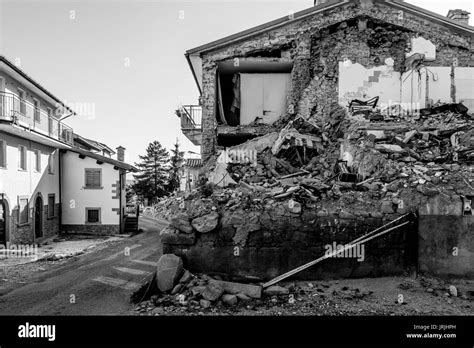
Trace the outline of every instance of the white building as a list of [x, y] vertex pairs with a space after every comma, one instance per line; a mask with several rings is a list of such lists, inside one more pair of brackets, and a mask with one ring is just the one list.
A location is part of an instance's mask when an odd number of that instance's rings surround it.
[[[63, 123], [61, 118], [75, 113], [56, 97], [8, 60], [0, 55], [0, 244], [11, 243], [29, 243], [38, 242], [60, 232], [103, 233], [119, 233], [124, 230], [125, 206], [125, 173], [136, 169], [123, 162], [123, 148], [119, 146], [117, 160], [111, 157], [116, 153], [104, 144], [87, 139], [74, 134], [72, 129]], [[91, 142], [84, 145], [84, 140]]]

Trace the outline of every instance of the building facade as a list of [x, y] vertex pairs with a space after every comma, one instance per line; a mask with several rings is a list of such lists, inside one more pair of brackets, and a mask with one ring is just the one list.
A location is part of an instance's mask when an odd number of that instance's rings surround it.
[[[90, 148], [81, 143], [82, 137], [74, 134], [72, 129], [61, 120], [65, 117], [76, 114], [69, 107], [8, 60], [0, 55], [0, 244], [38, 243], [61, 232], [106, 233], [120, 233], [123, 229], [125, 198], [124, 184], [126, 172], [134, 168], [123, 162], [124, 158], [113, 159], [114, 151], [104, 144], [90, 140]], [[78, 209], [71, 210], [74, 205], [73, 201]]]
[[195, 142], [196, 136], [190, 129], [193, 124], [202, 132], [202, 157], [205, 163], [225, 148], [240, 144], [252, 138], [266, 134], [272, 130], [271, 126], [283, 119], [289, 120], [300, 116], [306, 119], [317, 116], [322, 123], [331, 121], [330, 111], [334, 103], [346, 107], [352, 99], [368, 100], [378, 96], [382, 105], [402, 104], [416, 111], [436, 103], [463, 102], [470, 110], [474, 110], [473, 88], [474, 74], [474, 28], [468, 25], [468, 12], [454, 9], [445, 17], [399, 0], [375, 1], [371, 0], [343, 1], [315, 1], [315, 6], [187, 51], [186, 56], [200, 93], [199, 122], [195, 122], [193, 114], [189, 112], [181, 113], [183, 133]]

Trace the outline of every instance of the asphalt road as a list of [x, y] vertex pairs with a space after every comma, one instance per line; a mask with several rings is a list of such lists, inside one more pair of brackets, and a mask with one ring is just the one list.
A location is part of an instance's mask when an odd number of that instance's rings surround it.
[[114, 315], [127, 314], [131, 306], [129, 300], [130, 294], [139, 288], [146, 280], [151, 279], [154, 270], [154, 266], [161, 255], [161, 249], [159, 241], [159, 231], [165, 226], [163, 222], [140, 216], [140, 227], [145, 231], [101, 250], [94, 251], [71, 259], [58, 267], [54, 267], [31, 279], [27, 284], [3, 294], [0, 298], [0, 315]]

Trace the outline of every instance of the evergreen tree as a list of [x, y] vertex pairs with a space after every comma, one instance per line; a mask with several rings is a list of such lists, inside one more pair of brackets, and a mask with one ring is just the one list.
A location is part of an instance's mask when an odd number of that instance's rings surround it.
[[139, 156], [140, 162], [135, 164], [139, 171], [139, 173], [134, 175], [135, 181], [133, 188], [137, 195], [148, 199], [149, 204], [157, 201], [157, 199], [166, 195], [167, 191], [166, 186], [168, 182], [169, 162], [169, 153], [157, 140], [148, 145], [145, 156]]
[[168, 185], [168, 192], [171, 193], [180, 187], [180, 182], [181, 172], [184, 162], [184, 152], [180, 151], [178, 139], [176, 139], [176, 143], [174, 145], [174, 149], [171, 150], [170, 168]]

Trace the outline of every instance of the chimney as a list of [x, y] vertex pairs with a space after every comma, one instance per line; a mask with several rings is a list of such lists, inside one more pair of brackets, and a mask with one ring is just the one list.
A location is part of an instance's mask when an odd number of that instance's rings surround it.
[[126, 148], [125, 148], [121, 146], [120, 146], [116, 148], [117, 152], [117, 160], [123, 162], [124, 162], [125, 152]]
[[317, 6], [325, 3], [329, 0], [315, 0], [314, 3], [315, 6]]
[[449, 11], [447, 15], [448, 18], [462, 23], [467, 24], [469, 23], [470, 13], [464, 10], [460, 9], [454, 9]]

